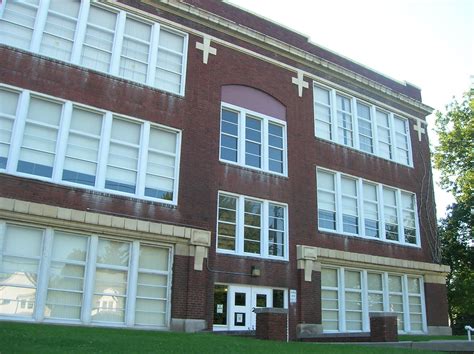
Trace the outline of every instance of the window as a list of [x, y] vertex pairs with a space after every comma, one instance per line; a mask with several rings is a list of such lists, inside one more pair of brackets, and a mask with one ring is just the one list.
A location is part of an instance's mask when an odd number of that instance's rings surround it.
[[222, 104], [221, 117], [220, 158], [223, 161], [232, 163], [277, 174], [286, 175], [286, 127], [285, 122], [242, 108], [227, 104]]
[[57, 320], [88, 324], [90, 323], [135, 326], [167, 327], [169, 319], [170, 297], [170, 266], [171, 249], [167, 247], [135, 241], [118, 240], [92, 235], [68, 232], [46, 228], [23, 226], [0, 222], [0, 316], [10, 318], [22, 317], [40, 321], [44, 318], [53, 321]]
[[372, 153], [374, 152], [373, 147], [373, 134], [372, 129], [371, 110], [370, 106], [357, 101], [358, 126], [359, 134], [359, 139], [360, 149], [365, 152]]
[[[132, 195], [142, 198], [176, 204], [177, 198], [180, 135], [178, 131], [132, 118], [120, 116], [76, 104], [18, 90], [0, 88], [0, 97], [5, 99], [6, 104], [0, 108], [0, 121], [5, 122], [0, 131], [0, 168], [8, 173], [37, 178], [63, 184], [71, 184], [102, 191], [112, 191], [117, 194]], [[21, 109], [16, 108], [20, 99], [23, 103]]]
[[63, 1], [50, 1], [39, 52], [41, 54], [65, 61], [70, 61], [72, 52], [80, 6], [80, 2], [76, 1], [65, 2]]
[[363, 237], [367, 238], [399, 243], [405, 245], [420, 245], [417, 217], [415, 194], [368, 181], [336, 172], [317, 168], [317, 194], [318, 226], [319, 230]]
[[338, 142], [345, 145], [353, 147], [353, 130], [352, 121], [351, 104], [351, 100], [348, 98], [338, 94], [336, 94], [337, 110], [338, 132]]
[[405, 328], [404, 323], [404, 313], [405, 309], [404, 308], [403, 293], [404, 293], [402, 285], [402, 277], [397, 275], [388, 275], [388, 284], [389, 306], [389, 311], [394, 312], [397, 316], [397, 320], [398, 328], [402, 330]]
[[395, 142], [396, 147], [395, 152], [395, 160], [403, 164], [410, 164], [410, 157], [408, 137], [408, 121], [395, 115], [394, 120]]
[[18, 103], [18, 99], [19, 95], [18, 92], [11, 91], [4, 89], [0, 88], [0, 102], [2, 103], [0, 106], [0, 169], [5, 169], [7, 165], [10, 148], [12, 137], [13, 126], [16, 114]]
[[286, 206], [281, 204], [253, 198], [220, 192], [218, 196], [217, 239], [217, 248], [219, 252], [261, 257], [287, 259], [288, 253], [287, 210]]
[[325, 229], [332, 230], [336, 230], [336, 202], [335, 179], [335, 175], [331, 173], [325, 172], [321, 170], [317, 170], [318, 189], [318, 193], [317, 197], [318, 201], [318, 223], [320, 228]]
[[388, 113], [377, 110], [376, 112], [377, 120], [377, 127], [378, 143], [377, 148], [378, 146], [379, 155], [387, 159], [392, 159], [392, 145], [390, 131], [390, 121]]
[[344, 272], [345, 295], [345, 321], [347, 331], [362, 331], [363, 327], [362, 295], [362, 290], [361, 271], [356, 271], [348, 270]]
[[392, 113], [387, 112], [353, 97], [344, 95], [333, 89], [314, 83], [314, 110], [315, 136], [327, 140], [393, 161], [412, 167], [411, 151], [408, 120]]
[[357, 181], [346, 177], [341, 177], [342, 210], [343, 226], [343, 231], [349, 233], [358, 234], [359, 230], [358, 205]]
[[334, 269], [324, 268], [321, 273], [321, 290], [322, 312], [322, 321], [325, 330], [330, 331], [339, 331], [339, 293], [338, 270]]
[[71, 63], [80, 65], [174, 93], [184, 95], [184, 74], [186, 67], [187, 38], [185, 34], [163, 27], [159, 24], [135, 18], [130, 14], [107, 5], [89, 1], [71, 1], [67, 3], [60, 1], [19, 1], [7, 0], [4, 6], [3, 14], [0, 18], [0, 42]]
[[417, 333], [426, 332], [426, 322], [422, 289], [422, 278], [410, 275], [402, 275], [383, 272], [378, 273], [357, 269], [322, 267], [321, 275], [322, 323], [325, 332], [366, 332], [370, 330], [369, 316], [370, 312], [393, 312], [398, 317], [398, 331], [404, 333]]

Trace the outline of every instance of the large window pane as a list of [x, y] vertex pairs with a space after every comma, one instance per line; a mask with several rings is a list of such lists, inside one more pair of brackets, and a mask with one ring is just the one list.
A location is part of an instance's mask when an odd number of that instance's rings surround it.
[[12, 135], [13, 124], [15, 119], [17, 109], [19, 94], [16, 92], [4, 89], [0, 89], [0, 158], [0, 169], [5, 169], [7, 165]]
[[330, 91], [317, 86], [316, 85], [314, 89], [315, 99], [315, 124], [316, 136], [322, 138], [330, 140], [332, 139], [332, 130], [331, 107], [331, 98]]
[[350, 179], [345, 177], [341, 177], [342, 203], [343, 230], [345, 232], [356, 234], [358, 234], [359, 227], [358, 226], [358, 219], [357, 190], [357, 184], [356, 180]]
[[340, 95], [336, 95], [337, 109], [338, 133], [338, 142], [344, 145], [353, 146], [353, 126], [352, 117], [351, 100], [348, 98]]
[[36, 305], [36, 294], [40, 259], [42, 252], [43, 230], [41, 229], [17, 226], [13, 225], [7, 225], [3, 241], [0, 246], [0, 314], [29, 317], [33, 316]]
[[20, 153], [20, 157], [18, 162], [17, 171], [44, 177], [52, 177], [54, 161], [56, 152], [56, 147], [59, 124], [61, 118], [62, 108], [62, 104], [39, 98], [31, 97]]
[[48, 290], [45, 309], [44, 311], [45, 317], [71, 319], [79, 320], [82, 306], [83, 288], [85, 273], [86, 258], [88, 243], [88, 237], [60, 232], [55, 232], [54, 237], [51, 262], [49, 274]]
[[255, 253], [260, 254], [261, 236], [261, 223], [262, 203], [249, 200], [245, 200], [244, 221], [244, 252], [249, 253]]
[[318, 189], [317, 193], [318, 211], [318, 220], [319, 228], [326, 229], [336, 230], [336, 212], [335, 189], [335, 176], [333, 173], [318, 171], [317, 174], [317, 179]]
[[9, 1], [6, 3], [3, 15], [0, 21], [0, 42], [16, 47], [27, 50], [30, 49], [31, 41], [36, 18], [39, 0], [33, 0], [29, 1]]
[[103, 239], [99, 239], [97, 256], [97, 260], [94, 291], [92, 311], [91, 313], [93, 321], [123, 323], [125, 319], [125, 313], [127, 297], [128, 271], [130, 252], [130, 244], [125, 242], [112, 241]]
[[160, 88], [170, 92], [179, 93], [181, 92], [181, 84], [184, 67], [183, 63], [185, 42], [184, 37], [181, 35], [161, 28], [160, 33], [155, 79], [155, 85]]
[[236, 239], [237, 211], [237, 198], [235, 197], [224, 195], [219, 195], [218, 230], [218, 248], [226, 250], [236, 250]]

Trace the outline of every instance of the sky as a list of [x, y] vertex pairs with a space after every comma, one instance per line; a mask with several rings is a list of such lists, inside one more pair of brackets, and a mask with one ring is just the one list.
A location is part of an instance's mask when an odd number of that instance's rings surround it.
[[[227, 0], [229, 2], [294, 30], [309, 37], [310, 41], [357, 62], [398, 81], [406, 81], [421, 88], [423, 102], [436, 110], [445, 111], [445, 107], [455, 97], [460, 100], [463, 93], [469, 90], [474, 74], [474, 0], [284, 0]], [[444, 217], [447, 205], [454, 201], [451, 195], [435, 185], [435, 192], [438, 218]], [[427, 117], [430, 140], [432, 148], [437, 144], [437, 137], [433, 129], [435, 117], [433, 114]], [[434, 170], [436, 184], [439, 177], [439, 172]]]

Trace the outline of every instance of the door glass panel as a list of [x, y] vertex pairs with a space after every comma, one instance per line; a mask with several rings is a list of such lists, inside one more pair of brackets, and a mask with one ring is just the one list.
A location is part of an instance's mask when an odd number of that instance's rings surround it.
[[267, 295], [263, 294], [257, 294], [256, 297], [256, 307], [267, 307]]
[[236, 306], [245, 306], [246, 304], [246, 293], [235, 293], [235, 300], [234, 302]]

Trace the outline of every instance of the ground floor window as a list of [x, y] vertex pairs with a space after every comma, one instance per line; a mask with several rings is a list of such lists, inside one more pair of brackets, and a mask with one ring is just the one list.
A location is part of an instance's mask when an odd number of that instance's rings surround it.
[[245, 285], [216, 284], [214, 287], [214, 321], [213, 319], [214, 330], [255, 330], [256, 324], [256, 315], [252, 310], [255, 308], [287, 308], [287, 289], [277, 289], [266, 287], [260, 287]]
[[137, 241], [119, 240], [91, 234], [85, 234], [66, 231], [0, 222], [0, 317], [21, 318], [39, 321], [63, 322], [68, 321], [83, 323], [135, 326], [167, 327], [169, 322], [171, 267], [171, 247]]
[[370, 331], [369, 320], [369, 312], [392, 312], [397, 315], [399, 332], [426, 332], [426, 319], [424, 305], [423, 280], [420, 276], [373, 271], [339, 267], [323, 267], [321, 277], [322, 321], [325, 332], [347, 332]]

